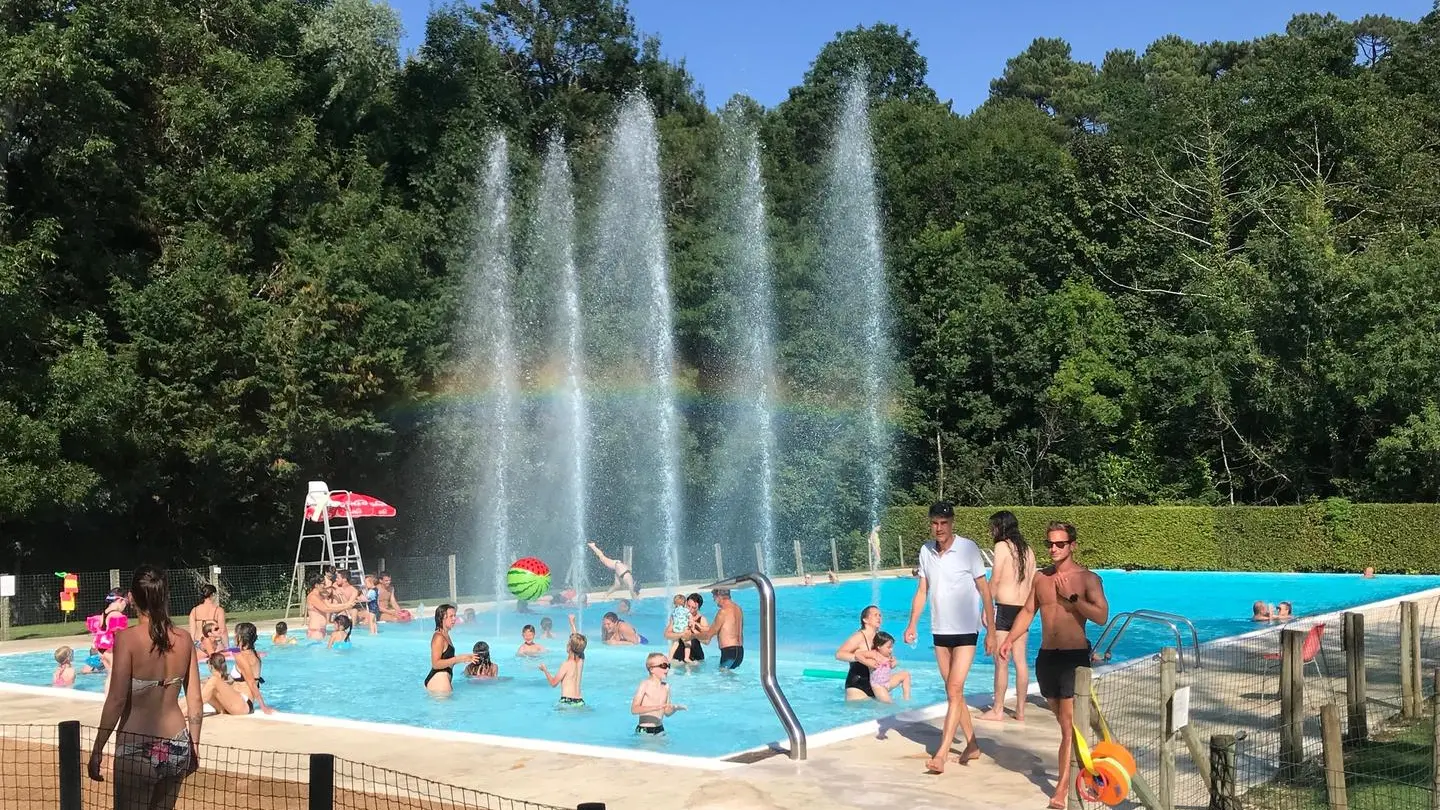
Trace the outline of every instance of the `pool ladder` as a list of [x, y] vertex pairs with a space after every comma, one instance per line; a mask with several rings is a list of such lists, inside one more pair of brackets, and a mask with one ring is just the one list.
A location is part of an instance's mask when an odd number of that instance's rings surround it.
[[775, 593], [772, 583], [764, 574], [757, 572], [733, 577], [712, 584], [709, 589], [727, 588], [747, 582], [755, 586], [759, 596], [760, 640], [760, 654], [759, 669], [762, 688], [786, 731], [790, 744], [789, 757], [793, 760], [805, 760], [807, 756], [807, 738], [798, 718], [781, 690], [775, 673], [776, 657], [776, 646]]
[[1148, 622], [1168, 626], [1174, 633], [1177, 652], [1179, 669], [1184, 670], [1185, 650], [1181, 626], [1188, 628], [1192, 643], [1191, 647], [1193, 667], [1200, 668], [1200, 657], [1198, 632], [1192, 621], [1181, 614], [1145, 609], [1119, 613], [1110, 619], [1093, 646], [1105, 661], [1111, 660], [1113, 649], [1133, 621]]

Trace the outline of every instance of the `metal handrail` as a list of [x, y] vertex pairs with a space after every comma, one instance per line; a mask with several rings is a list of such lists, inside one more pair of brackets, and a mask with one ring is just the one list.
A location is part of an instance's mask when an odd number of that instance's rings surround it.
[[764, 574], [756, 572], [733, 577], [711, 584], [709, 588], [727, 588], [747, 582], [754, 584], [759, 596], [760, 642], [760, 658], [759, 665], [761, 685], [788, 736], [790, 744], [789, 757], [794, 760], [805, 760], [807, 756], [806, 736], [798, 718], [781, 690], [775, 673], [776, 657], [775, 593], [771, 581]]
[[[1169, 612], [1145, 609], [1119, 613], [1112, 618], [1102, 631], [1095, 644], [1097, 650], [1104, 646], [1101, 655], [1103, 660], [1110, 661], [1113, 649], [1133, 620], [1147, 621], [1170, 627], [1175, 636], [1179, 665], [1183, 670], [1184, 662], [1184, 649], [1181, 625], [1188, 627], [1192, 640], [1192, 659], [1194, 667], [1200, 668], [1200, 658], [1198, 632], [1193, 622], [1183, 615]], [[1108, 636], [1109, 644], [1105, 644]]]

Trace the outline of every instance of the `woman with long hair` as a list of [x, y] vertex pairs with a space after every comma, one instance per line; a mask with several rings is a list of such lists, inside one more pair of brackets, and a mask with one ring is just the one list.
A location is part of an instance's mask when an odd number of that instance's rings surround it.
[[220, 606], [219, 593], [215, 586], [206, 582], [199, 589], [199, 601], [189, 614], [189, 631], [192, 637], [198, 640], [204, 638], [202, 629], [205, 622], [213, 622], [219, 628], [221, 649], [228, 649], [230, 636], [223, 607]]
[[[200, 740], [202, 716], [201, 685], [193, 640], [186, 630], [175, 627], [168, 613], [169, 585], [165, 571], [147, 564], [135, 570], [130, 587], [138, 622], [116, 634], [113, 652], [113, 673], [88, 765], [89, 778], [102, 782], [103, 751], [113, 732], [116, 736], [113, 766], [114, 808], [161, 808], [174, 806], [180, 779], [199, 768], [196, 747]], [[179, 694], [184, 684], [185, 710], [180, 709]]]
[[478, 655], [455, 656], [456, 650], [450, 635], [450, 631], [456, 623], [456, 609], [454, 605], [442, 604], [436, 610], [434, 615], [435, 629], [430, 643], [431, 667], [422, 685], [430, 692], [440, 694], [452, 693], [453, 669], [456, 664], [479, 664]]
[[[1016, 516], [1008, 510], [1002, 510], [990, 516], [989, 529], [994, 545], [990, 584], [995, 601], [995, 619], [994, 630], [996, 647], [1005, 641], [1022, 606], [1026, 604], [1033, 586], [1037, 565], [1035, 556], [1022, 535]], [[1015, 720], [1023, 720], [1026, 695], [1029, 684], [1029, 666], [1025, 654], [1025, 637], [1018, 637], [1012, 642], [1014, 664], [1016, 672], [1016, 697]], [[1004, 705], [1009, 678], [1009, 666], [1004, 662], [996, 662], [994, 680], [995, 695], [992, 707], [981, 715], [982, 719], [1002, 721], [1005, 717]]]
[[273, 714], [275, 709], [264, 701], [260, 688], [265, 682], [262, 673], [262, 663], [255, 647], [258, 633], [255, 625], [250, 622], [242, 622], [236, 625], [236, 642], [239, 650], [234, 656], [235, 673], [234, 681], [254, 706], [266, 714]]
[[836, 652], [835, 657], [838, 661], [850, 663], [845, 682], [845, 700], [875, 699], [875, 694], [871, 682], [871, 654], [875, 646], [875, 637], [880, 628], [882, 616], [879, 607], [872, 604], [861, 611], [859, 629], [848, 638]]

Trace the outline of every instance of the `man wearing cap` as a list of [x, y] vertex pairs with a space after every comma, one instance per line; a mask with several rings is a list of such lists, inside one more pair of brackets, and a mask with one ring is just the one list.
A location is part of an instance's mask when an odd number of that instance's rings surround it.
[[949, 502], [937, 502], [929, 510], [932, 539], [922, 547], [919, 556], [917, 591], [913, 599], [910, 620], [904, 634], [905, 643], [916, 643], [918, 620], [929, 602], [933, 644], [939, 672], [945, 683], [948, 703], [939, 749], [927, 764], [927, 769], [935, 774], [943, 772], [957, 729], [964, 731], [967, 745], [957, 760], [964, 765], [980, 755], [969, 707], [965, 700], [965, 682], [975, 657], [980, 630], [984, 627], [987, 654], [993, 644], [991, 629], [992, 603], [983, 557], [973, 540], [955, 535], [953, 531], [954, 508]]

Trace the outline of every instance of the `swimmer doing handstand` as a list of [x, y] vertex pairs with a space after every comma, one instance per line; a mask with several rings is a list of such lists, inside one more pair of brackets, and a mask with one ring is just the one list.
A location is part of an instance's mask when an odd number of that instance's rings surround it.
[[603, 565], [613, 573], [615, 579], [606, 594], [607, 599], [615, 591], [623, 587], [628, 588], [631, 592], [633, 598], [638, 599], [640, 595], [640, 591], [636, 583], [631, 570], [623, 561], [610, 558], [602, 552], [594, 541], [586, 543]]

